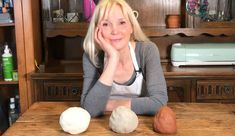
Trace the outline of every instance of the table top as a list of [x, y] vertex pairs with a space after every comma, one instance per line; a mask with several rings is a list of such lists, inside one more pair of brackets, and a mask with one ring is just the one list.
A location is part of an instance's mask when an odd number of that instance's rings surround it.
[[[187, 136], [235, 136], [235, 104], [204, 103], [169, 103], [168, 106], [171, 107], [176, 114], [177, 124], [177, 133], [174, 135]], [[36, 102], [8, 129], [2, 136], [65, 136], [70, 134], [63, 132], [63, 131], [59, 124], [59, 118], [61, 113], [66, 109], [73, 106], [79, 106], [79, 102]], [[92, 118], [88, 128], [85, 132], [78, 135], [97, 135], [108, 136], [119, 135], [109, 129], [108, 124], [110, 114], [106, 115], [98, 118]], [[158, 133], [154, 132], [152, 127], [153, 121], [153, 116], [138, 116], [139, 120], [139, 125], [135, 131], [127, 134], [133, 136], [144, 136], [161, 135]]]

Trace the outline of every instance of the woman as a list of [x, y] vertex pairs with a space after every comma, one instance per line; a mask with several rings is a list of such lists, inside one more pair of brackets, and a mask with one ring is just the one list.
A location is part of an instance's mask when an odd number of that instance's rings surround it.
[[97, 5], [90, 23], [88, 31], [83, 44], [85, 52], [83, 56], [83, 65], [84, 77], [83, 90], [81, 98], [81, 106], [87, 110], [91, 115], [93, 117], [102, 115], [105, 111], [110, 111], [119, 106], [126, 106], [132, 109], [136, 114], [147, 115], [154, 115], [162, 106], [166, 105], [168, 99], [166, 85], [161, 66], [159, 53], [156, 45], [149, 40], [143, 33], [133, 12], [129, 5], [123, 0], [101, 0], [98, 5]]

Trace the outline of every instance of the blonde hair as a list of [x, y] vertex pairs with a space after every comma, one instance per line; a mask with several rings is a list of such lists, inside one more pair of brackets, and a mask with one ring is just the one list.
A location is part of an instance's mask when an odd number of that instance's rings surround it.
[[132, 25], [133, 29], [133, 33], [131, 39], [131, 40], [136, 41], [150, 41], [147, 37], [143, 32], [131, 8], [126, 2], [125, 0], [101, 0], [96, 7], [90, 22], [88, 30], [83, 43], [84, 52], [88, 54], [91, 61], [96, 67], [100, 67], [100, 65], [98, 59], [99, 58], [98, 56], [102, 50], [99, 47], [95, 41], [94, 35], [97, 24], [103, 19], [105, 15], [107, 15], [110, 9], [115, 5], [119, 5], [121, 8], [123, 13], [127, 13], [129, 19]]

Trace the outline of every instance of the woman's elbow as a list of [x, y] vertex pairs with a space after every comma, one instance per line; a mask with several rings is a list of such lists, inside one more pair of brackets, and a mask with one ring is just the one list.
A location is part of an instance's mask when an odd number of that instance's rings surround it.
[[166, 95], [168, 94], [164, 95], [164, 97], [161, 102], [162, 102], [162, 106], [167, 105], [168, 99], [168, 95]]
[[158, 95], [156, 98], [157, 100], [161, 105], [162, 106], [168, 105], [167, 104], [168, 100], [168, 96], [167, 93], [163, 93], [162, 95]]
[[151, 113], [151, 115], [155, 115], [155, 113], [159, 111], [161, 107], [166, 106], [168, 101], [168, 96], [167, 95], [163, 95], [160, 97], [151, 97], [153, 98], [150, 97], [154, 103], [155, 106], [154, 107]]
[[168, 99], [168, 95], [166, 87], [163, 92], [162, 91], [161, 95], [159, 95], [160, 102], [162, 103], [162, 106], [167, 105]]

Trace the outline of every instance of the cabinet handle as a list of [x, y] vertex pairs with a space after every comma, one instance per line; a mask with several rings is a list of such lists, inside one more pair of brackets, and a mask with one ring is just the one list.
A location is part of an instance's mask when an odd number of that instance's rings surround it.
[[233, 87], [229, 86], [224, 86], [224, 93], [227, 94], [231, 94], [233, 89]]
[[79, 89], [77, 88], [72, 88], [71, 91], [73, 95], [78, 95], [79, 93]]
[[172, 86], [168, 86], [167, 89], [168, 91], [172, 91], [176, 90], [177, 87]]

